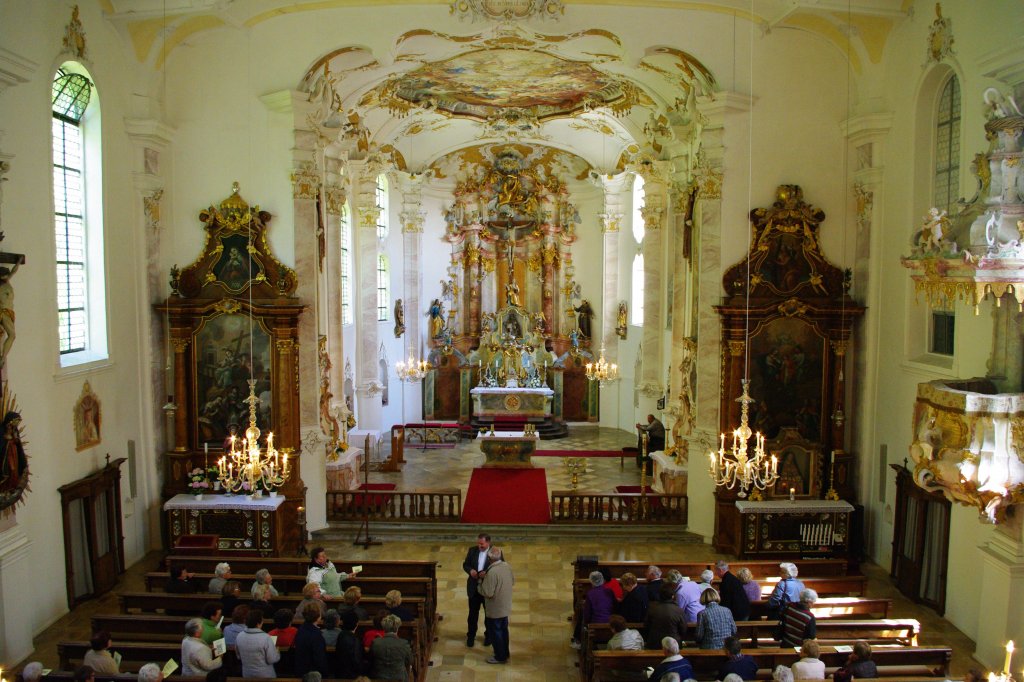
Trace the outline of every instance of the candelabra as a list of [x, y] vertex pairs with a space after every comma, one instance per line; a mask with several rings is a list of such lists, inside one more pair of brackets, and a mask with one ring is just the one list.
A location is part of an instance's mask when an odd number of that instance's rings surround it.
[[614, 363], [608, 363], [605, 358], [605, 350], [603, 346], [600, 351], [599, 358], [596, 363], [587, 363], [585, 369], [588, 380], [593, 381], [598, 381], [600, 386], [603, 386], [618, 379], [618, 366]]
[[249, 397], [244, 401], [249, 403], [249, 426], [240, 440], [235, 436], [231, 435], [229, 452], [218, 460], [218, 478], [223, 489], [229, 493], [245, 492], [255, 494], [264, 489], [273, 492], [285, 483], [290, 472], [287, 450], [280, 452], [273, 446], [273, 432], [267, 432], [265, 450], [261, 450], [259, 443], [260, 431], [256, 424], [256, 406], [259, 401], [255, 394], [255, 380], [251, 378], [248, 382], [250, 389]]
[[[777, 458], [774, 454], [769, 458], [765, 451], [765, 437], [760, 433], [754, 434], [748, 425], [749, 405], [753, 401], [749, 395], [749, 382], [745, 379], [742, 383], [743, 390], [742, 395], [738, 400], [741, 404], [741, 418], [739, 427], [733, 431], [733, 441], [729, 452], [725, 448], [725, 433], [721, 434], [721, 444], [719, 450], [709, 452], [710, 465], [709, 473], [716, 486], [732, 489], [739, 485], [739, 497], [746, 497], [748, 490], [758, 491], [767, 488], [778, 480]], [[755, 439], [753, 453], [748, 455], [748, 442], [752, 435]]]
[[416, 360], [410, 349], [408, 360], [404, 362], [402, 361], [397, 362], [395, 366], [397, 375], [400, 381], [411, 383], [420, 382], [431, 368], [429, 362], [422, 360]]

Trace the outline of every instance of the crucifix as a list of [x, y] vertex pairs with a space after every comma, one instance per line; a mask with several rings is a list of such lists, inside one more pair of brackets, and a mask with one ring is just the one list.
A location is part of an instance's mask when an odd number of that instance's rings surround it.
[[[14, 291], [10, 280], [25, 261], [25, 254], [17, 254], [0, 251], [0, 333], [2, 333], [3, 341], [0, 347], [0, 368], [4, 367], [15, 337]], [[0, 243], [4, 238], [4, 234], [0, 231]]]

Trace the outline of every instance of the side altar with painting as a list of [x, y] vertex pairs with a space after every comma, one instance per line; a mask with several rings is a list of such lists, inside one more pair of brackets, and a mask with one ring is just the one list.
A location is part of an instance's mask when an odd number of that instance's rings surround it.
[[168, 378], [169, 445], [164, 455], [165, 546], [174, 546], [184, 535], [218, 536], [218, 551], [275, 556], [291, 553], [302, 544], [299, 524], [303, 513], [304, 493], [299, 457], [298, 325], [305, 306], [296, 299], [297, 275], [274, 256], [266, 238], [271, 215], [242, 199], [236, 182], [229, 198], [198, 213], [206, 235], [202, 251], [192, 265], [171, 268], [171, 295], [155, 308], [166, 324], [168, 361], [172, 376]]
[[[751, 241], [747, 255], [727, 270], [723, 279], [725, 297], [715, 309], [721, 318], [722, 348], [720, 430], [728, 434], [740, 423], [741, 411], [749, 409], [749, 427], [765, 436], [765, 455], [775, 458], [778, 477], [762, 490], [755, 488], [749, 496], [723, 485], [716, 489], [715, 549], [744, 557], [782, 557], [845, 556], [857, 543], [854, 481], [855, 455], [847, 446], [848, 431], [854, 429], [858, 413], [852, 408], [852, 374], [856, 365], [852, 334], [865, 309], [850, 297], [850, 274], [831, 263], [822, 252], [819, 238], [825, 213], [804, 201], [803, 192], [797, 185], [780, 185], [772, 206], [751, 211]], [[749, 378], [749, 404], [742, 407], [738, 400]]]

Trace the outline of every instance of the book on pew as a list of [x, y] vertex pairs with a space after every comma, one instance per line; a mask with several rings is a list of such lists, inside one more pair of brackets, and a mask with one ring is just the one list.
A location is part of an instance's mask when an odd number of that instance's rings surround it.
[[226, 639], [222, 637], [222, 638], [215, 640], [212, 644], [213, 655], [216, 657], [223, 656], [226, 652]]
[[274, 646], [276, 646], [278, 637], [277, 635], [270, 635], [270, 637]]
[[849, 645], [835, 645], [834, 650], [838, 653], [853, 653], [853, 647]]
[[164, 677], [170, 676], [173, 672], [179, 668], [178, 663], [173, 659], [169, 659], [164, 666], [162, 670]]
[[45, 677], [46, 676], [50, 674], [54, 670], [50, 669], [44, 669], [41, 671], [41, 675]]
[[363, 569], [363, 565], [353, 565], [351, 573], [354, 574], [360, 573]]

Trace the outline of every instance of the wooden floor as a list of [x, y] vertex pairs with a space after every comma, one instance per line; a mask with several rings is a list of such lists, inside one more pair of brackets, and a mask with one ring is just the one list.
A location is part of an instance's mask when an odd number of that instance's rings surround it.
[[[465, 647], [466, 619], [465, 577], [460, 564], [479, 529], [467, 527], [459, 537], [448, 532], [436, 538], [386, 539], [383, 545], [369, 548], [353, 547], [340, 531], [327, 535], [330, 556], [357, 559], [426, 559], [439, 561], [438, 610], [442, 617], [428, 681], [552, 680], [577, 681], [576, 654], [569, 646], [570, 628], [567, 622], [571, 606], [572, 561], [580, 554], [596, 554], [606, 559], [636, 560], [657, 557], [679, 560], [705, 560], [719, 557], [709, 546], [675, 541], [671, 536], [638, 542], [601, 537], [596, 533], [586, 537], [542, 537], [518, 535], [511, 540], [496, 535], [495, 544], [502, 546], [515, 574], [516, 583], [510, 629], [511, 665], [495, 667], [484, 662], [491, 652], [482, 646], [482, 621], [476, 647]], [[922, 622], [921, 644], [945, 644], [953, 648], [952, 675], [961, 676], [972, 666], [973, 642], [942, 618], [900, 596], [889, 581], [886, 570], [868, 563], [863, 569], [869, 577], [868, 595], [893, 598], [893, 618], [915, 618]], [[373, 480], [395, 480], [404, 486], [440, 487], [468, 477], [478, 455], [472, 447], [464, 446], [452, 451], [428, 450], [421, 456], [407, 452], [408, 473], [388, 477], [374, 473]], [[46, 668], [57, 666], [56, 643], [63, 639], [88, 639], [89, 619], [94, 612], [117, 612], [116, 597], [107, 594], [65, 616], [35, 639], [36, 650], [30, 660], [41, 660]], [[629, 462], [620, 470], [618, 458], [600, 460], [595, 472], [584, 479], [582, 486], [599, 490], [627, 479], [638, 483], [637, 468]], [[142, 574], [155, 568], [160, 555], [154, 552], [126, 572], [115, 590], [144, 590]], [[592, 442], [608, 447], [631, 438], [610, 430], [593, 428]], [[576, 429], [572, 446], [588, 440], [586, 430]], [[551, 461], [549, 474], [561, 476], [557, 459]], [[551, 448], [565, 449], [571, 444], [551, 440]], [[602, 472], [607, 468], [611, 481], [603, 481]], [[423, 470], [437, 472], [432, 477]]]

